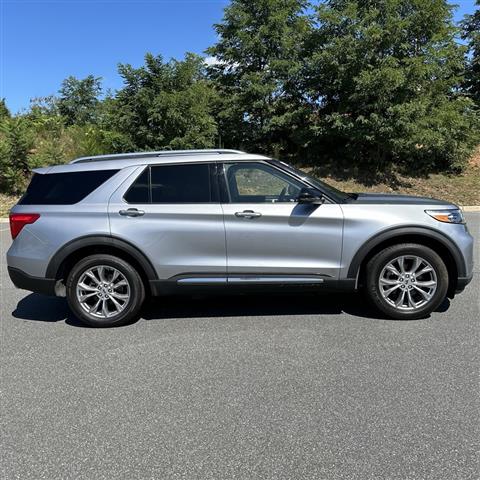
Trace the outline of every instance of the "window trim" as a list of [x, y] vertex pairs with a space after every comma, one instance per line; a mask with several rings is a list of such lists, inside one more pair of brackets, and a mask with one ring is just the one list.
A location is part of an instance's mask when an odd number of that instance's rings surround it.
[[[218, 185], [218, 181], [216, 172], [217, 168], [217, 162], [208, 161], [210, 162], [180, 162], [170, 163], [152, 164], [146, 165], [130, 184], [122, 196], [122, 201], [129, 205], [202, 205], [202, 204], [206, 205], [220, 203], [220, 199]], [[152, 168], [159, 167], [185, 166], [188, 165], [207, 165], [209, 174], [209, 187], [210, 201], [206, 202], [153, 202], [152, 193]], [[125, 198], [130, 190], [147, 168], [148, 170], [148, 195], [149, 199], [148, 203], [134, 203], [128, 202]]]

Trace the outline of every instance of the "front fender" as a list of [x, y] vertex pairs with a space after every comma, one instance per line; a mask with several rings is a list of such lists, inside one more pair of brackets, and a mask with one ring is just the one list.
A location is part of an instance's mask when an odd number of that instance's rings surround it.
[[443, 246], [448, 249], [454, 260], [457, 268], [458, 276], [461, 277], [466, 276], [467, 270], [465, 261], [459, 249], [452, 240], [442, 233], [429, 227], [409, 226], [404, 226], [400, 227], [393, 227], [376, 234], [371, 237], [366, 241], [362, 245], [356, 252], [349, 265], [347, 277], [351, 279], [356, 278], [359, 272], [360, 266], [370, 252], [376, 247], [383, 243], [398, 237], [413, 237], [429, 239], [439, 242]]

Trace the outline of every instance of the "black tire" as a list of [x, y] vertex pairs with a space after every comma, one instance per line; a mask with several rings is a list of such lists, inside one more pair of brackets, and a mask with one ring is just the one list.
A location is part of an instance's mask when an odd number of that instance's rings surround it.
[[[401, 320], [412, 320], [426, 317], [433, 311], [438, 308], [445, 298], [447, 293], [449, 280], [447, 268], [438, 254], [433, 250], [423, 245], [411, 243], [399, 244], [388, 247], [378, 253], [370, 259], [366, 266], [366, 282], [365, 287], [367, 295], [372, 304], [379, 310], [391, 318]], [[384, 268], [391, 262], [399, 257], [408, 255], [419, 257], [428, 262], [433, 269], [436, 277], [437, 286], [435, 291], [430, 299], [424, 305], [412, 310], [402, 310], [392, 305], [385, 299], [380, 290], [380, 277]], [[401, 286], [401, 289], [412, 288], [408, 286]], [[398, 296], [402, 294], [402, 290], [397, 293], [393, 294]]]
[[[103, 254], [96, 254], [87, 257], [78, 262], [71, 270], [67, 278], [66, 285], [66, 295], [69, 306], [73, 312], [81, 321], [90, 326], [97, 327], [111, 327], [124, 325], [137, 319], [139, 313], [145, 298], [145, 289], [141, 278], [138, 272], [127, 262], [120, 258], [111, 255]], [[125, 302], [123, 308], [119, 313], [107, 318], [100, 318], [86, 311], [77, 295], [77, 286], [84, 273], [90, 269], [100, 266], [112, 267], [122, 274], [128, 283], [128, 293], [129, 297]], [[113, 271], [106, 269], [106, 275]], [[98, 300], [92, 292], [93, 297], [93, 301]], [[115, 311], [115, 306], [111, 304], [113, 308]]]

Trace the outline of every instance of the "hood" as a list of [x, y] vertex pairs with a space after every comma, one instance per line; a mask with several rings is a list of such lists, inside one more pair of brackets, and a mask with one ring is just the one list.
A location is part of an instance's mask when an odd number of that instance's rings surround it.
[[458, 207], [450, 202], [427, 197], [412, 196], [408, 195], [375, 193], [359, 193], [357, 194], [353, 194], [354, 196], [349, 203], [356, 204], [377, 204], [400, 205], [434, 205], [451, 206], [453, 209]]

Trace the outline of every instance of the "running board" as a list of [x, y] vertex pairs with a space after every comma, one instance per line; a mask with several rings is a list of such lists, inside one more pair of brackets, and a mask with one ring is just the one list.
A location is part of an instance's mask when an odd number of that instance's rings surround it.
[[169, 280], [152, 280], [149, 282], [151, 291], [154, 296], [160, 295], [177, 294], [188, 292], [196, 292], [202, 289], [212, 292], [213, 288], [216, 293], [225, 292], [231, 292], [241, 290], [250, 291], [263, 288], [268, 290], [271, 289], [278, 291], [278, 288], [285, 288], [289, 291], [300, 290], [312, 288], [317, 291], [321, 290], [350, 291], [356, 290], [355, 279], [349, 279], [337, 280], [325, 275], [323, 279], [318, 275], [265, 275], [258, 276], [252, 275], [234, 274], [229, 278], [222, 275], [195, 274], [185, 275], [170, 278]]
[[324, 279], [317, 276], [252, 276], [211, 277], [198, 277], [182, 278], [176, 281], [179, 285], [203, 285], [248, 284], [320, 284], [324, 282]]

